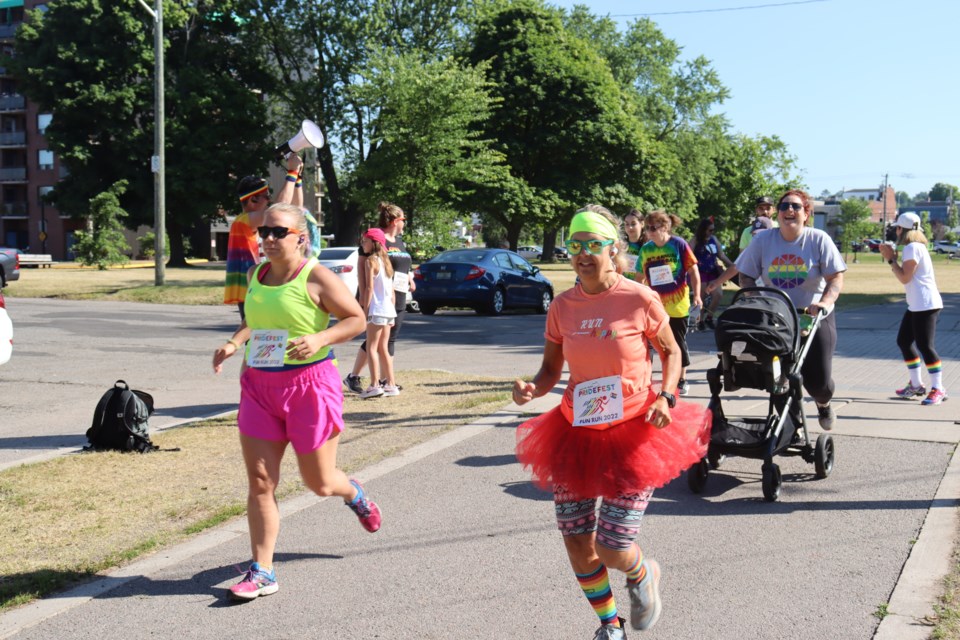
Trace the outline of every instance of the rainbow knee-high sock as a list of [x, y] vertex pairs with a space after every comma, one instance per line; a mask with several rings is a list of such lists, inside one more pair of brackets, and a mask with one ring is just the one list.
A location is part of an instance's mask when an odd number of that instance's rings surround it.
[[642, 581], [646, 574], [646, 568], [644, 562], [643, 563], [644, 558], [639, 546], [635, 544], [637, 555], [636, 561], [626, 572], [627, 580], [628, 584], [636, 584]]
[[933, 363], [926, 363], [926, 367], [931, 379], [931, 388], [942, 389], [942, 362], [939, 360]]
[[594, 609], [603, 625], [612, 624], [619, 626], [617, 610], [614, 597], [610, 587], [610, 583], [606, 566], [601, 563], [596, 570], [588, 574], [575, 574], [578, 582], [593, 609]]
[[921, 376], [921, 361], [920, 356], [912, 359], [904, 361], [909, 373], [910, 378], [910, 382], [914, 387], [918, 387], [922, 385]]

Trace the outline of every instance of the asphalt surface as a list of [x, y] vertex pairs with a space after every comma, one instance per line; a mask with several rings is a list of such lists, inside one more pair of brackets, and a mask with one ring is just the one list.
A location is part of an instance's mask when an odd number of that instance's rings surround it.
[[[575, 583], [554, 524], [550, 496], [534, 488], [512, 455], [518, 413], [510, 409], [450, 433], [359, 473], [384, 511], [384, 529], [373, 535], [364, 532], [340, 503], [308, 496], [286, 503], [276, 562], [281, 589], [277, 594], [242, 605], [229, 604], [224, 595], [249, 555], [245, 520], [235, 521], [108, 574], [100, 580], [0, 616], [0, 637], [30, 638], [229, 637], [304, 638], [590, 638], [598, 623]], [[640, 545], [662, 565], [663, 616], [655, 629], [628, 637], [671, 638], [925, 638], [930, 633], [922, 618], [931, 614], [956, 533], [960, 470], [953, 453], [960, 434], [951, 400], [933, 408], [891, 397], [906, 378], [894, 341], [903, 306], [888, 306], [838, 314], [839, 348], [834, 364], [837, 387], [836, 466], [828, 479], [815, 480], [812, 466], [797, 458], [780, 458], [785, 482], [779, 503], [762, 501], [759, 461], [733, 458], [711, 474], [702, 495], [691, 494], [683, 476], [655, 494], [641, 528]], [[216, 391], [236, 384], [235, 370], [211, 383], [208, 353], [231, 329], [229, 313], [135, 305], [137, 318], [121, 321], [126, 305], [110, 308], [112, 328], [91, 339], [95, 353], [73, 370], [90, 372], [113, 363], [110, 345], [131, 326], [171, 323], [188, 329], [142, 339], [142, 357], [165, 358], [163, 385], [150, 392], [179, 400], [168, 414], [172, 422], [192, 407], [215, 411], [232, 400]], [[444, 313], [411, 319], [398, 346], [398, 368], [431, 367], [498, 375], [533, 373], [539, 364], [543, 316], [513, 315], [495, 319]], [[85, 310], [82, 304], [21, 300], [23, 307], [35, 306], [26, 319], [11, 305], [17, 332], [17, 359], [0, 370], [3, 389], [22, 381], [10, 371], [22, 355], [60, 353], [80, 331], [78, 317], [95, 326], [104, 302]], [[960, 296], [949, 294], [937, 335], [947, 389], [960, 391]], [[764, 415], [767, 397], [754, 391], [723, 396], [727, 415]], [[694, 357], [688, 378], [698, 381], [715, 361], [709, 334], [690, 336]], [[73, 413], [91, 414], [103, 382], [60, 384], [89, 391]], [[54, 334], [53, 345], [24, 345], [24, 334], [45, 327]], [[706, 382], [694, 383], [690, 399], [707, 401]], [[622, 577], [614, 574], [615, 595], [626, 609]], [[355, 343], [341, 350], [341, 369], [349, 366]], [[558, 400], [553, 394], [537, 401], [541, 410]], [[182, 354], [167, 353], [171, 339]]]

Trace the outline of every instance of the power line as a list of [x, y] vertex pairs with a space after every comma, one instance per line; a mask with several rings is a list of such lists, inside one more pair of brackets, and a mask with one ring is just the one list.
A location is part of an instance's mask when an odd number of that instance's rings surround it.
[[642, 13], [634, 14], [612, 14], [608, 17], [615, 18], [643, 17], [688, 14], [737, 11], [779, 7], [793, 5], [803, 5], [807, 4], [827, 2], [829, 0], [799, 0], [797, 1], [732, 7], [709, 9], [688, 10], [667, 12]]

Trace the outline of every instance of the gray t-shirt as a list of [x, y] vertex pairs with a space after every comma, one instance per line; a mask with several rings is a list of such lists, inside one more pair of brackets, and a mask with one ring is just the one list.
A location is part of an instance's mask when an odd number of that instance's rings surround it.
[[795, 307], [802, 309], [819, 300], [826, 284], [824, 277], [846, 271], [846, 266], [836, 246], [828, 234], [818, 229], [804, 228], [799, 238], [792, 242], [784, 240], [778, 228], [759, 232], [736, 260], [736, 266], [741, 273], [756, 280], [762, 279], [769, 286], [781, 289], [791, 300]]

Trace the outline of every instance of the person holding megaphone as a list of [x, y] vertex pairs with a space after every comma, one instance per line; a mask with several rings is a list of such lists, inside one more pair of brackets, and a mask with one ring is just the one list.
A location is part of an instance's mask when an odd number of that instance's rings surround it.
[[[247, 274], [250, 268], [260, 262], [260, 247], [256, 231], [257, 227], [262, 225], [265, 211], [270, 205], [270, 189], [267, 181], [257, 176], [249, 175], [240, 179], [237, 185], [237, 192], [242, 210], [230, 226], [227, 251], [224, 303], [237, 305], [242, 320], [245, 316], [244, 306], [247, 288]], [[303, 202], [301, 173], [303, 166], [303, 162], [297, 153], [289, 153], [286, 158], [287, 175], [283, 186], [277, 198], [277, 203], [292, 204], [301, 208]]]

